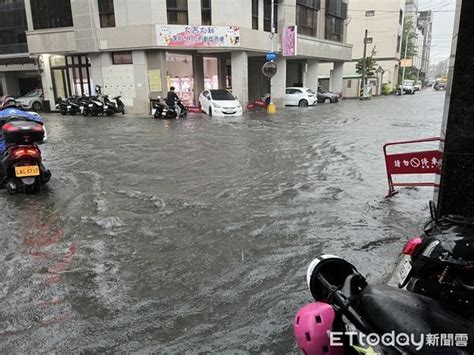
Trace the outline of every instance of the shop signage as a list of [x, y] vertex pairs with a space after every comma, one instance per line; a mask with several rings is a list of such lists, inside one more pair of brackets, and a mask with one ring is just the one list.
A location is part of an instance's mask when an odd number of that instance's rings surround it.
[[266, 60], [269, 61], [274, 61], [277, 57], [277, 53], [275, 52], [270, 52], [266, 54]]
[[154, 69], [152, 70], [148, 70], [148, 74], [149, 86], [151, 92], [161, 92], [162, 90], [162, 86], [161, 71], [158, 69]]
[[410, 58], [406, 59], [401, 59], [400, 62], [400, 67], [412, 67], [413, 65], [413, 60]]
[[191, 47], [195, 48], [220, 47], [240, 47], [240, 28], [236, 26], [202, 26], [168, 25], [156, 25], [157, 46], [174, 47]]
[[287, 26], [283, 28], [282, 43], [282, 48], [283, 56], [287, 57], [290, 56], [296, 56], [297, 54], [297, 27], [298, 26], [295, 25], [291, 26]]

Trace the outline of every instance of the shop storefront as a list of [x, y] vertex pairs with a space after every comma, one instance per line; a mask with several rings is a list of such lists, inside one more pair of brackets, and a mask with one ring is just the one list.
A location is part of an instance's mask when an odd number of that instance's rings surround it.
[[68, 97], [73, 95], [82, 96], [87, 96], [93, 94], [93, 85], [91, 80], [89, 71], [90, 65], [89, 59], [87, 55], [67, 56], [61, 56], [55, 55], [50, 57], [49, 58], [52, 82], [53, 86], [54, 98], [61, 97]]

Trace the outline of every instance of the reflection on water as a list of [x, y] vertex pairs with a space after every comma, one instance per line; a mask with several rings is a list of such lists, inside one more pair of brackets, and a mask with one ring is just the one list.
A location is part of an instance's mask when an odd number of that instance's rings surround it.
[[79, 351], [83, 352], [128, 351], [183, 353], [187, 351], [216, 353], [229, 351], [285, 353], [294, 349], [290, 323], [296, 310], [311, 297], [304, 284], [304, 271], [311, 258], [323, 251], [338, 254], [348, 258], [373, 280], [380, 281], [389, 273], [405, 240], [419, 232], [421, 223], [428, 215], [426, 205], [431, 196], [430, 189], [406, 189], [391, 200], [385, 200], [386, 180], [382, 149], [383, 142], [439, 135], [443, 94], [426, 91], [414, 96], [374, 99], [369, 102], [348, 101], [304, 109], [281, 110], [274, 116], [255, 114], [239, 118], [215, 118], [192, 116], [184, 120], [154, 120], [150, 118], [76, 118], [51, 116], [47, 119], [50, 141], [44, 146], [45, 162], [54, 174], [49, 190], [38, 196], [9, 196], [1, 191], [0, 202], [4, 207], [0, 223], [1, 246], [0, 253], [0, 349], [2, 353]]

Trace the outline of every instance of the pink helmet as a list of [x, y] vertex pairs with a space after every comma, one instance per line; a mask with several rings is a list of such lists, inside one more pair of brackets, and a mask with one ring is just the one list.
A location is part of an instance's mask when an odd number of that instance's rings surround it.
[[297, 344], [304, 355], [344, 355], [343, 347], [330, 346], [330, 338], [329, 333], [332, 329], [335, 313], [331, 305], [319, 302], [314, 302], [306, 305], [299, 310], [295, 318], [293, 326]]

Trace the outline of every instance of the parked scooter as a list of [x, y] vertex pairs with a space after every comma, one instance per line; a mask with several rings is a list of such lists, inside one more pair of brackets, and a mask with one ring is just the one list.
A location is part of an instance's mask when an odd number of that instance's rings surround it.
[[114, 102], [110, 100], [108, 95], [106, 95], [102, 98], [104, 98], [104, 110], [107, 116], [111, 116], [115, 114], [116, 113], [120, 113], [125, 114], [125, 107], [124, 103], [120, 100], [122, 96], [120, 95], [113, 98]]
[[104, 103], [101, 101], [99, 96], [93, 96], [91, 97], [90, 97], [86, 104], [84, 108], [83, 115], [86, 116], [90, 114], [90, 115], [95, 116], [103, 115], [105, 111], [104, 110]]
[[[308, 355], [342, 355], [363, 353], [370, 354], [378, 353], [386, 354], [471, 354], [474, 350], [474, 322], [465, 319], [451, 312], [436, 300], [419, 294], [403, 291], [393, 287], [368, 285], [366, 280], [353, 265], [341, 258], [330, 255], [322, 255], [314, 260], [309, 266], [307, 273], [307, 283], [315, 302], [305, 306], [296, 315], [293, 326], [297, 343], [301, 350]], [[444, 335], [449, 341], [441, 343], [440, 338]]]
[[1, 169], [0, 188], [6, 188], [8, 192], [12, 194], [18, 192], [35, 193], [39, 192], [40, 188], [50, 180], [51, 172], [43, 166], [41, 152], [38, 145], [44, 142], [47, 137], [41, 116], [35, 113], [27, 112], [13, 108], [8, 108], [0, 111], [0, 126], [2, 130], [2, 136], [0, 149], [2, 152], [0, 168]]
[[400, 265], [398, 277], [399, 287], [430, 297], [437, 300], [452, 311], [468, 319], [474, 319], [474, 223], [461, 217], [449, 216], [438, 220], [433, 202], [431, 206], [432, 219], [425, 228], [425, 232], [423, 236], [409, 240], [403, 250], [404, 257]]
[[56, 100], [57, 103], [55, 107], [61, 114], [62, 115], [67, 115], [68, 111], [68, 107], [67, 109], [68, 104], [67, 100], [63, 100], [61, 97], [57, 97]]

